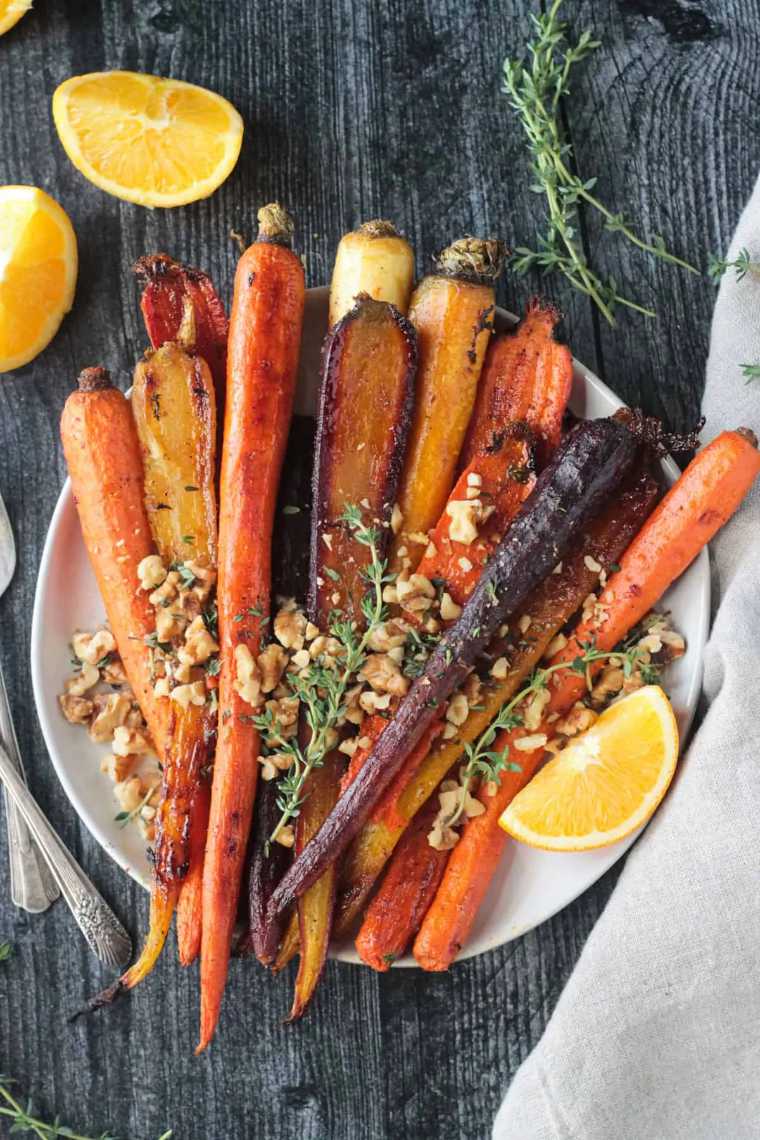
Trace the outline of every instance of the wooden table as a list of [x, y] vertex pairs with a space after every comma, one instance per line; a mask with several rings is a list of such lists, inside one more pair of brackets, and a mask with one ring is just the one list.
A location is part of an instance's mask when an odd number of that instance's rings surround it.
[[[228, 231], [253, 235], [256, 206], [279, 197], [295, 211], [309, 284], [326, 282], [341, 232], [372, 216], [392, 217], [415, 242], [421, 272], [434, 251], [462, 232], [499, 234], [512, 244], [531, 241], [540, 216], [521, 134], [500, 92], [500, 61], [524, 41], [530, 0], [257, 0], [253, 3], [188, 0], [37, 0], [34, 11], [0, 42], [0, 183], [35, 183], [53, 193], [70, 213], [79, 238], [81, 269], [75, 306], [55, 341], [36, 362], [0, 381], [0, 489], [11, 514], [21, 555], [15, 581], [0, 605], [0, 647], [31, 785], [54, 825], [134, 933], [145, 929], [146, 897], [108, 860], [74, 815], [49, 763], [36, 721], [28, 667], [30, 615], [41, 548], [64, 473], [57, 428], [60, 411], [80, 367], [103, 362], [124, 384], [145, 342], [130, 265], [143, 252], [160, 249], [207, 268], [228, 294], [237, 252]], [[557, 917], [518, 941], [436, 976], [400, 969], [380, 978], [363, 969], [331, 963], [316, 1006], [302, 1024], [283, 1028], [290, 980], [275, 984], [250, 962], [234, 964], [220, 1038], [200, 1060], [192, 1057], [198, 1013], [196, 976], [182, 977], [170, 951], [149, 983], [116, 1008], [70, 1025], [66, 1017], [106, 981], [61, 903], [43, 917], [16, 913], [7, 901], [7, 863], [0, 847], [0, 938], [14, 942], [15, 958], [0, 969], [0, 1065], [42, 1109], [84, 1132], [150, 1140], [172, 1126], [176, 1140], [286, 1139], [357, 1140], [484, 1137], [510, 1077], [538, 1039], [580, 950], [615, 884], [614, 871]], [[704, 267], [708, 251], [724, 250], [760, 163], [759, 0], [566, 0], [567, 15], [576, 31], [589, 26], [604, 45], [580, 72], [564, 112], [582, 176], [597, 175], [600, 197], [632, 217], [644, 234], [661, 233], [669, 247]], [[180, 210], [152, 212], [118, 201], [89, 185], [66, 160], [49, 114], [53, 89], [70, 74], [109, 67], [168, 74], [211, 86], [231, 99], [246, 119], [247, 132], [239, 167], [214, 198]], [[640, 255], [585, 217], [582, 239], [595, 264], [659, 313], [655, 321], [621, 313], [618, 328], [608, 328], [588, 302], [556, 280], [506, 280], [500, 300], [517, 312], [531, 290], [543, 289], [563, 307], [573, 351], [622, 396], [682, 430], [698, 415], [714, 285]]]

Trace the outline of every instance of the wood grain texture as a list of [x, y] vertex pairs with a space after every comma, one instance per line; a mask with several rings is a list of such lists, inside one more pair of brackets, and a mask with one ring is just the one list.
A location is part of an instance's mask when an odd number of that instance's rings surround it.
[[[326, 282], [339, 234], [369, 216], [391, 216], [413, 240], [421, 271], [432, 253], [461, 232], [492, 232], [515, 244], [530, 241], [541, 218], [520, 133], [500, 93], [501, 59], [525, 38], [530, 0], [237, 0], [37, 0], [34, 10], [0, 41], [0, 182], [35, 182], [55, 195], [71, 214], [80, 242], [81, 271], [75, 307], [50, 348], [33, 364], [0, 381], [0, 490], [9, 508], [21, 553], [17, 576], [0, 606], [0, 652], [33, 789], [56, 828], [134, 933], [144, 928], [148, 898], [111, 864], [75, 818], [46, 757], [33, 709], [28, 664], [30, 614], [42, 543], [64, 473], [57, 433], [59, 411], [80, 367], [104, 362], [124, 384], [144, 339], [129, 265], [142, 253], [159, 249], [208, 269], [228, 297], [236, 254], [229, 229], [252, 235], [257, 205], [280, 196], [297, 217], [309, 284]], [[198, 1014], [195, 973], [183, 978], [170, 953], [138, 994], [104, 1014], [69, 1025], [66, 1017], [107, 980], [88, 953], [61, 903], [42, 918], [16, 914], [8, 903], [6, 853], [0, 846], [0, 938], [14, 941], [17, 955], [0, 970], [0, 1065], [48, 1113], [95, 1135], [106, 1127], [129, 1140], [149, 1140], [172, 1126], [176, 1140], [224, 1140], [230, 1138], [329, 1140], [485, 1137], [507, 1081], [540, 1035], [573, 965], [615, 882], [614, 871], [563, 913], [515, 943], [434, 977], [400, 969], [378, 978], [359, 968], [331, 963], [317, 1005], [302, 1024], [283, 1028], [292, 976], [273, 984], [251, 961], [234, 963], [220, 1038], [200, 1060], [191, 1056]], [[565, 113], [582, 175], [599, 175], [599, 195], [697, 264], [725, 248], [760, 164], [756, 109], [760, 98], [760, 0], [566, 0], [567, 17], [576, 30], [590, 25], [605, 44], [579, 74]], [[73, 73], [115, 67], [161, 72], [210, 86], [233, 100], [248, 124], [241, 160], [230, 181], [211, 199], [177, 211], [147, 211], [108, 197], [81, 179], [58, 144], [49, 110], [54, 86]], [[714, 290], [710, 282], [653, 262], [584, 219], [584, 238], [597, 266], [658, 310], [657, 322], [621, 313], [618, 329], [608, 330], [586, 302], [552, 279], [543, 288], [565, 309], [573, 350], [620, 394], [683, 430], [697, 416]], [[506, 281], [500, 300], [515, 310], [541, 281]]]

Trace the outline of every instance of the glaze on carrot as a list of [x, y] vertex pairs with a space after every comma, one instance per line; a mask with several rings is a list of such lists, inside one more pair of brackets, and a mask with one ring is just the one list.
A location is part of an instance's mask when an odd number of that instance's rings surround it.
[[[591, 640], [602, 651], [612, 650], [642, 619], [739, 507], [760, 471], [760, 456], [754, 434], [745, 429], [721, 433], [697, 455], [666, 495], [621, 557], [619, 570], [610, 577], [590, 618], [580, 622], [566, 646], [552, 658], [550, 664], [571, 663]], [[414, 945], [414, 956], [425, 970], [447, 970], [468, 937], [476, 915], [496, 869], [507, 838], [497, 821], [511, 800], [532, 775], [543, 757], [543, 749], [512, 755], [523, 766], [520, 773], [504, 773], [495, 797], [481, 796], [486, 812], [468, 821]], [[549, 681], [550, 699], [540, 731], [551, 735], [550, 716], [566, 713], [583, 694], [586, 682], [583, 676], [569, 669], [557, 671]], [[507, 748], [526, 731], [520, 728], [496, 737], [494, 751]]]
[[536, 433], [539, 441], [539, 458], [542, 466], [559, 443], [564, 415], [571, 389], [573, 364], [569, 348], [555, 340], [556, 328], [561, 318], [554, 306], [534, 297], [527, 305], [525, 316], [514, 331], [498, 335], [491, 342], [487, 351], [472, 418], [462, 453], [462, 464], [467, 465], [478, 454], [489, 450], [493, 436], [505, 422], [522, 421]]
[[218, 739], [213, 779], [208, 836], [203, 873], [200, 1052], [209, 1044], [217, 1023], [224, 989], [258, 776], [259, 735], [249, 719], [255, 710], [237, 691], [236, 648], [245, 645], [255, 658], [264, 637], [263, 619], [270, 613], [271, 543], [278, 486], [293, 405], [304, 304], [304, 276], [301, 262], [288, 246], [293, 224], [280, 206], [269, 206], [259, 211], [259, 239], [241, 256], [236, 273], [230, 328], [227, 373], [227, 398], [221, 478], [218, 601], [221, 660]]
[[398, 502], [402, 522], [389, 558], [391, 571], [400, 570], [403, 560], [398, 549], [406, 546], [414, 568], [425, 547], [414, 539], [425, 535], [441, 514], [454, 480], [457, 462], [473, 408], [478, 383], [491, 331], [495, 300], [494, 283], [504, 264], [504, 247], [499, 241], [469, 238], [454, 242], [437, 257], [433, 273], [423, 278], [412, 295], [409, 317], [418, 334], [420, 360], [411, 433]]
[[79, 375], [79, 388], [66, 399], [61, 422], [61, 437], [84, 542], [127, 676], [160, 755], [166, 735], [169, 709], [154, 696], [151, 678], [152, 652], [146, 641], [155, 629], [155, 611], [145, 592], [139, 590], [138, 565], [155, 550], [144, 499], [143, 467], [138, 437], [129, 403], [112, 383], [104, 367], [88, 368]]

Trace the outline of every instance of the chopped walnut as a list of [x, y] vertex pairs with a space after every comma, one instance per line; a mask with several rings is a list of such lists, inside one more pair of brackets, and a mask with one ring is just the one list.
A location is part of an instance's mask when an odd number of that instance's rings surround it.
[[359, 675], [364, 677], [375, 692], [388, 693], [394, 696], [404, 696], [408, 690], [410, 685], [409, 679], [403, 675], [397, 663], [387, 654], [371, 654], [366, 658]]
[[141, 589], [145, 592], [152, 591], [163, 583], [167, 575], [167, 570], [159, 555], [153, 554], [142, 559], [137, 568], [137, 573]]
[[101, 772], [109, 776], [112, 781], [116, 783], [126, 780], [131, 773], [138, 759], [136, 755], [130, 754], [123, 756], [115, 754], [109, 754], [101, 761], [100, 768]]
[[91, 665], [95, 666], [106, 656], [116, 650], [116, 643], [112, 633], [108, 629], [100, 628], [91, 635], [84, 633], [75, 634], [72, 638], [72, 647], [76, 656], [81, 660]]
[[235, 646], [234, 654], [236, 673], [236, 678], [233, 683], [233, 687], [243, 701], [255, 708], [259, 706], [261, 695], [261, 682], [258, 667], [248, 646], [241, 642]]
[[557, 734], [567, 737], [575, 736], [589, 729], [597, 718], [597, 713], [580, 702], [576, 703], [566, 716], [556, 721], [553, 727]]
[[98, 682], [100, 678], [99, 670], [93, 665], [83, 662], [81, 670], [75, 673], [64, 682], [65, 691], [74, 696], [82, 696], [95, 686]]
[[532, 751], [545, 746], [548, 738], [545, 734], [537, 733], [518, 738], [514, 742], [513, 747], [519, 751]]
[[368, 642], [368, 648], [374, 652], [384, 653], [397, 647], [401, 647], [405, 644], [408, 628], [406, 624], [394, 620], [380, 623], [372, 629]]
[[127, 676], [122, 662], [120, 658], [114, 657], [105, 665], [101, 668], [101, 678], [106, 684], [117, 686], [127, 684]]
[[281, 645], [288, 649], [300, 650], [304, 643], [307, 621], [305, 615], [299, 611], [282, 607], [274, 618], [274, 634]]
[[59, 695], [58, 699], [63, 715], [69, 723], [85, 725], [89, 723], [95, 707], [93, 701], [87, 698], [69, 693]]
[[402, 571], [396, 581], [396, 591], [398, 602], [402, 608], [413, 613], [421, 613], [430, 609], [435, 598], [435, 588], [426, 576], [416, 573], [409, 575], [407, 571]]
[[440, 615], [443, 621], [453, 621], [458, 619], [461, 615], [462, 611], [462, 607], [455, 603], [451, 596], [447, 591], [442, 593], [440, 605]]
[[152, 744], [143, 733], [134, 728], [129, 728], [125, 725], [120, 725], [114, 730], [112, 746], [115, 755], [125, 757], [131, 755], [144, 755], [152, 752]]
[[494, 679], [501, 680], [505, 679], [507, 676], [509, 668], [509, 662], [507, 658], [503, 656], [495, 660], [490, 670], [490, 674]]
[[364, 690], [358, 698], [358, 703], [361, 709], [369, 715], [388, 709], [393, 695], [390, 692], [380, 693], [370, 690]]
[[173, 688], [170, 693], [170, 699], [180, 705], [183, 709], [187, 709], [190, 705], [201, 706], [205, 704], [206, 700], [206, 690], [203, 680], [198, 680], [178, 685]]
[[180, 577], [178, 571], [172, 570], [167, 574], [165, 579], [162, 584], [149, 595], [149, 602], [156, 607], [164, 607], [176, 599], [179, 591]]
[[206, 627], [202, 617], [198, 616], [188, 626], [185, 633], [185, 644], [178, 650], [177, 657], [180, 662], [191, 665], [197, 665], [205, 663], [215, 653], [219, 651], [219, 646]]
[[280, 828], [276, 836], [276, 842], [285, 847], [289, 848], [293, 847], [295, 840], [295, 835], [293, 827], [290, 825], [286, 825]]
[[[283, 648], [275, 643], [270, 643], [258, 656], [257, 663], [261, 678], [261, 692], [270, 693], [276, 688], [288, 664], [288, 657]], [[306, 653], [306, 662], [308, 665], [308, 653]], [[306, 652], [301, 649], [300, 653]]]
[[530, 700], [527, 703], [523, 716], [524, 727], [530, 731], [534, 731], [538, 729], [543, 717], [544, 710], [549, 702], [551, 695], [548, 689], [544, 688], [534, 693]]
[[174, 607], [170, 608], [158, 608], [156, 615], [156, 634], [159, 642], [166, 643], [183, 633], [187, 623], [184, 614], [175, 612]]
[[99, 711], [90, 724], [89, 734], [94, 741], [104, 743], [112, 739], [115, 729], [123, 724], [131, 708], [131, 700], [123, 694], [116, 692], [105, 696], [101, 694], [97, 694], [94, 702]]
[[467, 719], [469, 712], [469, 703], [467, 697], [462, 691], [453, 695], [448, 705], [446, 712], [446, 720], [456, 726], [461, 726]]
[[114, 793], [122, 811], [130, 813], [136, 810], [144, 797], [145, 791], [142, 779], [138, 775], [134, 775], [115, 785]]

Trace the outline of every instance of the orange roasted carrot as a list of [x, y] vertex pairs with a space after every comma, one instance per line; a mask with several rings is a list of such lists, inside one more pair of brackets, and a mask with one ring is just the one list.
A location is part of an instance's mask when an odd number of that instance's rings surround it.
[[[760, 471], [760, 455], [754, 435], [745, 429], [723, 432], [697, 455], [675, 485], [669, 490], [620, 559], [620, 569], [610, 577], [590, 618], [580, 622], [566, 646], [552, 658], [550, 665], [573, 661], [590, 641], [602, 651], [612, 650], [640, 621], [740, 505]], [[466, 940], [499, 861], [507, 837], [498, 828], [499, 815], [540, 764], [544, 751], [519, 752], [520, 773], [502, 773], [500, 786], [493, 798], [480, 794], [487, 811], [466, 823], [461, 839], [453, 851], [439, 890], [415, 941], [414, 955], [425, 970], [446, 970]], [[549, 681], [551, 697], [540, 732], [552, 733], [548, 717], [567, 712], [586, 689], [585, 677], [569, 669], [558, 670]], [[500, 752], [527, 730], [517, 729], [502, 733], [492, 745]]]
[[561, 318], [559, 312], [550, 304], [533, 297], [528, 303], [525, 316], [514, 331], [494, 337], [488, 348], [473, 413], [460, 461], [466, 466], [478, 453], [488, 450], [493, 436], [505, 422], [520, 421], [525, 423], [539, 436], [540, 460], [543, 465], [559, 442], [563, 419], [572, 383], [572, 357], [569, 348], [555, 340], [556, 328]]
[[181, 884], [176, 913], [176, 930], [179, 962], [183, 967], [191, 965], [200, 954], [202, 925], [202, 876], [210, 806], [210, 786], [207, 778], [202, 777], [198, 787], [190, 818], [189, 862], [187, 875]]
[[79, 375], [79, 387], [66, 401], [61, 422], [61, 436], [84, 541], [130, 686], [134, 692], [160, 755], [166, 735], [169, 711], [154, 695], [151, 678], [152, 652], [147, 640], [155, 630], [155, 611], [146, 594], [139, 589], [138, 565], [155, 551], [144, 499], [143, 468], [139, 442], [130, 406], [122, 393], [114, 387], [105, 368], [87, 368]]
[[227, 399], [221, 478], [218, 601], [221, 662], [218, 736], [203, 879], [201, 966], [201, 1020], [198, 1053], [208, 1045], [216, 1027], [224, 990], [258, 774], [259, 736], [250, 719], [259, 700], [244, 679], [251, 659], [259, 652], [270, 605], [272, 532], [278, 486], [293, 405], [304, 303], [304, 276], [301, 262], [289, 247], [292, 224], [282, 207], [271, 205], [259, 211], [259, 239], [241, 256], [236, 273], [228, 352]]
[[448, 859], [449, 850], [440, 850], [430, 845], [428, 837], [439, 809], [437, 798], [433, 797], [417, 815], [397, 846], [380, 887], [366, 911], [355, 945], [361, 960], [377, 971], [386, 972], [396, 959], [404, 953], [411, 939], [416, 933], [435, 895], [444, 873]]
[[414, 568], [424, 549], [424, 536], [441, 514], [454, 481], [456, 466], [469, 422], [491, 329], [495, 300], [494, 283], [503, 266], [504, 248], [499, 241], [467, 238], [455, 242], [438, 256], [433, 273], [423, 278], [412, 295], [409, 316], [418, 334], [420, 359], [411, 434], [397, 502], [402, 520], [391, 551], [390, 570], [400, 570], [404, 557], [398, 549], [406, 546]]

